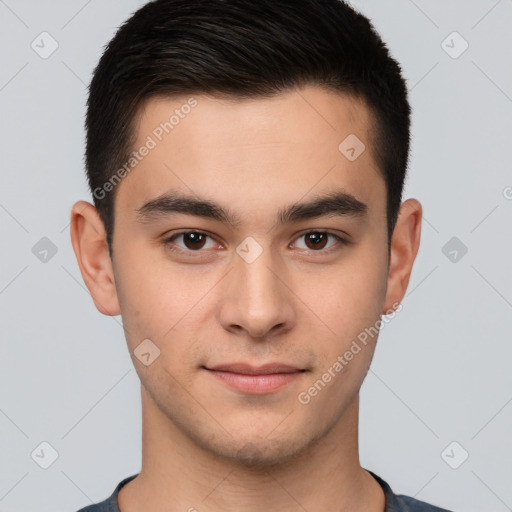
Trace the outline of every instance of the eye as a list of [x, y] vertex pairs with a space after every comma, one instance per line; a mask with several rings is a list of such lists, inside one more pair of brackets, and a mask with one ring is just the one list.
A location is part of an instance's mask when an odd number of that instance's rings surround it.
[[[176, 233], [164, 239], [163, 243], [172, 251], [180, 253], [196, 253], [205, 252], [201, 249], [210, 249], [215, 248], [217, 244], [209, 234], [200, 231], [190, 230]], [[305, 239], [305, 246], [298, 248], [316, 252], [320, 252], [329, 253], [334, 246], [339, 245], [346, 245], [348, 242], [336, 234], [326, 231], [316, 230], [301, 234], [296, 240]], [[329, 244], [329, 237], [333, 243]], [[210, 239], [210, 243], [208, 246], [208, 239]], [[176, 242], [181, 240], [181, 244]]]
[[[342, 244], [346, 243], [344, 239], [337, 235], [333, 233], [325, 231], [309, 231], [309, 232], [301, 234], [298, 239], [304, 239], [306, 247], [303, 247], [307, 250], [310, 250], [314, 252], [330, 252], [330, 249], [338, 243]], [[335, 241], [325, 249], [328, 243], [329, 236]]]
[[[198, 231], [185, 231], [176, 233], [164, 240], [164, 244], [168, 246], [172, 250], [180, 252], [185, 252], [189, 251], [196, 252], [200, 252], [200, 249], [206, 249], [214, 247], [215, 245], [212, 239], [212, 243], [208, 248], [207, 240], [212, 238], [208, 234]], [[181, 240], [183, 244], [182, 247], [174, 241], [177, 240]]]

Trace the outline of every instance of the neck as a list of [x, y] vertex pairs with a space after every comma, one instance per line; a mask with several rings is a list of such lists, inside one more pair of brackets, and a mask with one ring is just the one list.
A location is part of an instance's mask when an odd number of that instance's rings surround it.
[[376, 480], [360, 466], [358, 451], [358, 422], [359, 402], [358, 395], [349, 405], [333, 428], [322, 438], [314, 441], [301, 453], [283, 463], [264, 466], [248, 466], [235, 461], [221, 458], [196, 443], [165, 416], [142, 387], [143, 445], [142, 467], [138, 476], [123, 487], [119, 494], [118, 501], [121, 512], [130, 512], [143, 509], [158, 512], [211, 512], [221, 510], [228, 512], [242, 510], [248, 512], [300, 511], [317, 512], [328, 510], [339, 512], [383, 512], [385, 505], [384, 493]]

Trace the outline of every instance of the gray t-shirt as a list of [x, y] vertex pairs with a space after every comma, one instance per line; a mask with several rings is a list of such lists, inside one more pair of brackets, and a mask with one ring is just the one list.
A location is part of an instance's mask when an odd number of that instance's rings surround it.
[[[396, 495], [385, 481], [374, 473], [368, 470], [367, 471], [374, 477], [381, 486], [385, 494], [386, 503], [385, 508], [385, 512], [452, 512], [446, 509], [441, 508], [405, 495]], [[78, 512], [120, 512], [118, 505], [117, 498], [119, 492], [122, 487], [137, 476], [137, 473], [123, 480], [119, 483], [110, 497], [100, 503], [88, 506], [79, 510]]]

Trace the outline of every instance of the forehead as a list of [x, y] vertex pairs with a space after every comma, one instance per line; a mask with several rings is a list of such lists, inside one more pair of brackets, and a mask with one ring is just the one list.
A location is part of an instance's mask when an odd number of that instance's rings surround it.
[[286, 91], [270, 97], [247, 99], [199, 94], [150, 98], [141, 108], [134, 124], [136, 139], [133, 150], [144, 154], [122, 182], [116, 202], [122, 202], [121, 207], [133, 211], [146, 202], [170, 190], [177, 190], [228, 205], [234, 210], [251, 208], [255, 211], [272, 211], [279, 204], [295, 202], [302, 198], [334, 189], [342, 189], [380, 209], [384, 208], [385, 184], [375, 162], [372, 135], [372, 114], [363, 102], [353, 97], [328, 91], [315, 85], [300, 89]]

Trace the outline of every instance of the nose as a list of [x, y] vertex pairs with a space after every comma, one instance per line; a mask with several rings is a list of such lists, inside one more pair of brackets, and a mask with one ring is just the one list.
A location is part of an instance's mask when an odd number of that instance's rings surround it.
[[266, 249], [255, 260], [250, 263], [237, 255], [235, 256], [234, 267], [226, 277], [225, 289], [218, 312], [223, 328], [232, 333], [245, 335], [257, 339], [268, 339], [291, 329], [295, 320], [295, 310], [293, 306], [294, 295], [286, 283], [286, 272], [272, 260], [270, 250]]

